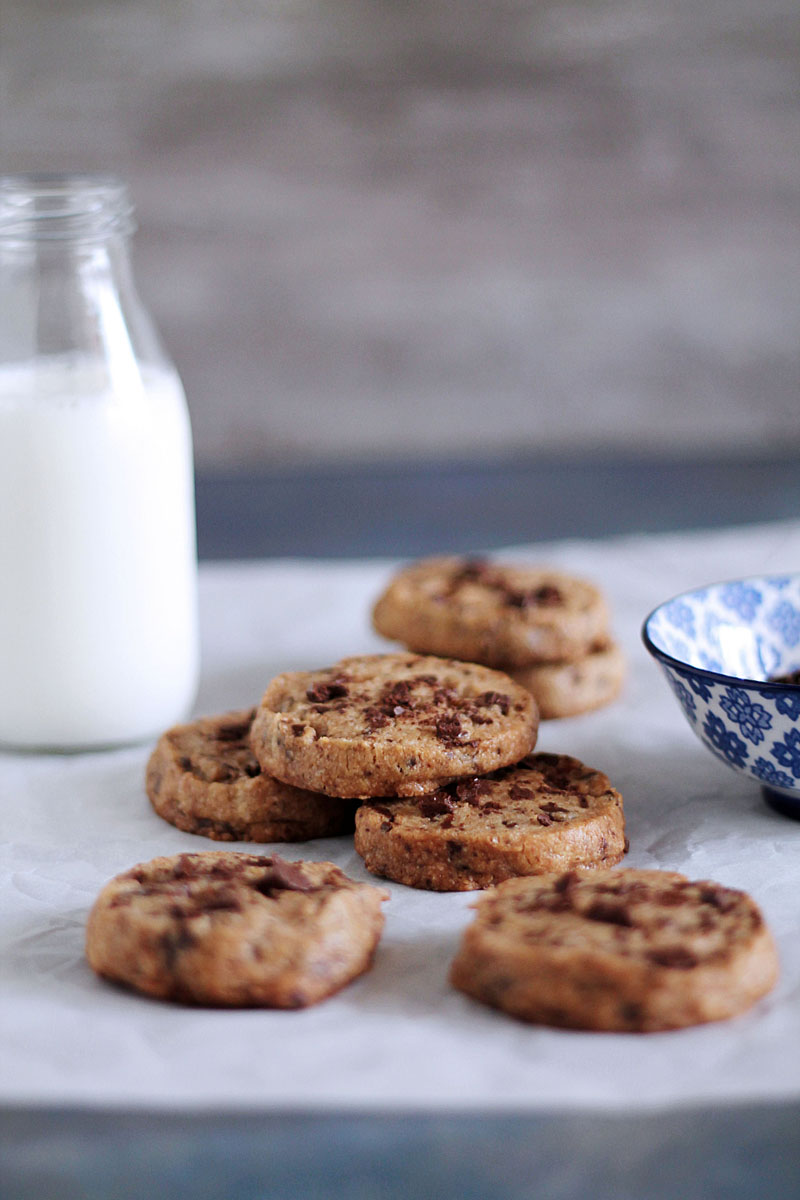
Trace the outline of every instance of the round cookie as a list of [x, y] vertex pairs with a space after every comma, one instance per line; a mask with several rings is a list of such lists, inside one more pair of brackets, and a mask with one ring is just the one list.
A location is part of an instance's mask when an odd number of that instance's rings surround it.
[[146, 767], [146, 791], [153, 807], [161, 817], [183, 831], [200, 834], [218, 841], [295, 842], [352, 832], [354, 822], [354, 804], [287, 785], [264, 773], [250, 748], [249, 736], [254, 710], [245, 710], [204, 718], [168, 730], [157, 742]]
[[537, 664], [532, 666], [510, 670], [508, 674], [534, 695], [542, 721], [582, 714], [606, 705], [619, 696], [625, 676], [625, 658], [619, 646], [607, 640], [582, 658], [573, 661]]
[[455, 783], [418, 799], [372, 801], [361, 805], [356, 814], [355, 847], [372, 873], [417, 888], [439, 891], [459, 891], [486, 888], [515, 876], [557, 871], [576, 866], [610, 866], [620, 861], [626, 850], [622, 798], [604, 775], [565, 755], [532, 754], [519, 764], [485, 776]]
[[383, 927], [382, 903], [389, 895], [382, 889], [350, 880], [331, 862], [289, 862], [272, 857], [214, 851], [155, 858], [118, 876], [104, 887], [92, 908], [87, 925], [86, 952], [90, 967], [99, 975], [154, 997], [204, 1005], [298, 1008], [313, 1004], [340, 989], [369, 967]]
[[251, 728], [251, 745], [264, 770], [287, 783], [335, 796], [362, 798], [390, 795], [422, 795], [453, 779], [480, 774], [519, 760], [534, 747], [539, 720], [532, 695], [505, 675], [482, 666], [405, 653], [350, 657], [331, 667], [313, 671], [292, 672], [276, 677], [266, 690]]
[[374, 605], [372, 619], [377, 632], [415, 651], [478, 662], [504, 670], [523, 667], [545, 661], [573, 660], [583, 657], [607, 634], [608, 609], [601, 591], [591, 583], [550, 568], [500, 564], [452, 557], [438, 557], [415, 562], [396, 574]]
[[707, 881], [693, 882], [674, 872], [622, 869], [599, 872], [576, 871], [544, 877], [509, 880], [476, 902], [477, 915], [464, 934], [449, 975], [453, 985], [470, 996], [521, 1019], [546, 1025], [592, 1030], [648, 1032], [680, 1028], [735, 1016], [773, 988], [779, 970], [774, 942], [756, 905], [747, 894]]

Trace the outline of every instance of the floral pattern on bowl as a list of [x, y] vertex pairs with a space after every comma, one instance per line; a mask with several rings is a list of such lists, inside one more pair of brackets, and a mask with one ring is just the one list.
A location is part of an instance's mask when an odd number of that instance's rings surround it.
[[[644, 622], [642, 635], [645, 646], [660, 665], [694, 732], [717, 758], [760, 783], [769, 802], [781, 811], [800, 817], [800, 647], [800, 575], [760, 576], [710, 585], [679, 595], [657, 607]], [[792, 682], [779, 682], [787, 676]]]

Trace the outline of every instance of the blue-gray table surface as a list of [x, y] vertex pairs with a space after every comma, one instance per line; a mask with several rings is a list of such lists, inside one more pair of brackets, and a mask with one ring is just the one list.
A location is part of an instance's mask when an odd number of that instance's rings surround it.
[[[787, 1103], [673, 1110], [643, 1115], [433, 1113], [202, 1113], [8, 1107], [0, 1109], [0, 1200], [131, 1200], [146, 1197], [240, 1200], [379, 1200], [423, 1196], [444, 1200], [606, 1200], [701, 1200], [800, 1197], [800, 1099]], [[800, 511], [800, 457], [791, 454], [750, 459], [514, 458], [489, 462], [427, 462], [293, 468], [228, 475], [198, 472], [197, 491], [200, 558], [415, 556], [439, 551], [472, 552], [553, 538], [717, 527], [796, 517]]]

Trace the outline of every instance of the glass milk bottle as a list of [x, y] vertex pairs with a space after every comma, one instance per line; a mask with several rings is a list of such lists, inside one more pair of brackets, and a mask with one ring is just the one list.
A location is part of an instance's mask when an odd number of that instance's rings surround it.
[[75, 750], [123, 744], [151, 738], [187, 714], [195, 693], [198, 673], [197, 580], [191, 435], [183, 389], [134, 290], [129, 263], [132, 210], [124, 183], [109, 177], [57, 174], [0, 177], [0, 739], [0, 745], [14, 748]]

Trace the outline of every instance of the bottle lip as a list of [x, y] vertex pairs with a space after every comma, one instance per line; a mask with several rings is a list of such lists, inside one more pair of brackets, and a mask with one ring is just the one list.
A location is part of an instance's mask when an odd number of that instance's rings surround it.
[[134, 231], [133, 208], [125, 182], [112, 173], [72, 172], [30, 172], [0, 175], [0, 239], [15, 239], [53, 241], [87, 241], [102, 240], [113, 235], [128, 235]]

